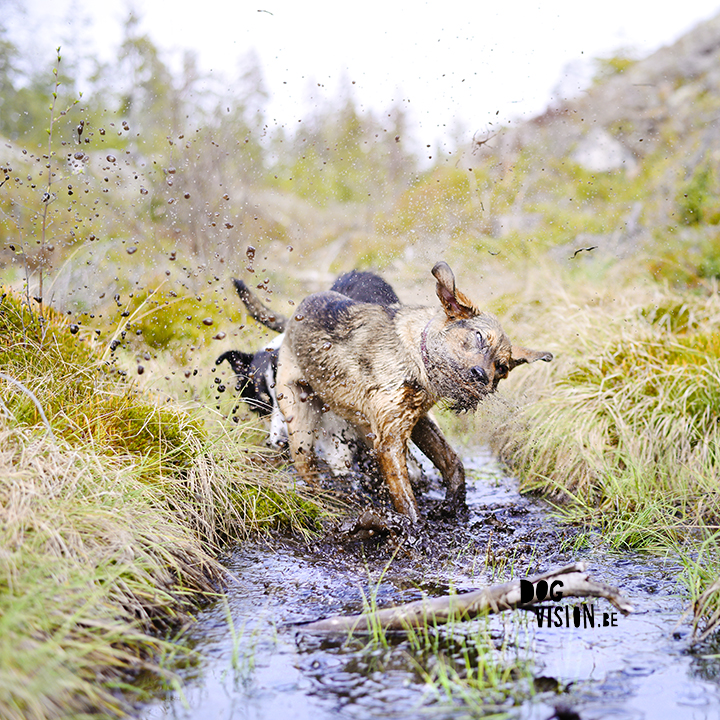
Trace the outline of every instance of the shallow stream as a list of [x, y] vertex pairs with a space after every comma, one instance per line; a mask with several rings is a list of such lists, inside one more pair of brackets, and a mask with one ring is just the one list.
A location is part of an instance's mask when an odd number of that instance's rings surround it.
[[[180, 670], [183, 691], [171, 690], [136, 711], [143, 720], [270, 719], [323, 720], [333, 718], [458, 718], [501, 716], [537, 720], [674, 718], [692, 720], [720, 717], [720, 653], [708, 645], [689, 651], [690, 624], [679, 622], [687, 604], [675, 562], [632, 553], [612, 553], [588, 546], [552, 518], [546, 503], [518, 495], [516, 482], [505, 476], [489, 454], [482, 451], [467, 459], [469, 522], [431, 522], [416, 537], [357, 541], [338, 530], [311, 545], [285, 538], [238, 547], [226, 563], [235, 580], [229, 586], [226, 598], [201, 612], [190, 638], [201, 658], [193, 667]], [[590, 577], [619, 587], [636, 611], [624, 618], [604, 600], [595, 600], [596, 627], [567, 627], [563, 625], [540, 628], [534, 613], [515, 611], [466, 624], [481, 629], [503, 651], [527, 669], [524, 681], [518, 676], [516, 687], [497, 694], [470, 693], [456, 685], [447, 693], [434, 668], [434, 657], [416, 649], [403, 634], [389, 637], [385, 643], [307, 633], [299, 623], [332, 615], [359, 613], [373, 597], [379, 607], [417, 599], [422, 594], [445, 595], [451, 587], [461, 591], [550, 569], [578, 560], [589, 562]], [[438, 631], [440, 651], [462, 668], [468, 653], [458, 660], [453, 634], [472, 630]], [[424, 513], [442, 494], [434, 481], [426, 495]], [[561, 601], [575, 607], [577, 599]]]

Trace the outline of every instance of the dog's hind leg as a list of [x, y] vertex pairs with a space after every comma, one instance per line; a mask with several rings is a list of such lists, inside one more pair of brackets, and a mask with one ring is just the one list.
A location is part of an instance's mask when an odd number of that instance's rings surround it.
[[466, 497], [466, 488], [464, 467], [458, 456], [449, 444], [438, 427], [428, 415], [423, 415], [418, 421], [412, 431], [411, 438], [418, 447], [440, 471], [446, 488], [446, 495], [443, 504], [443, 511], [452, 515], [468, 510], [465, 503]]
[[296, 469], [302, 478], [312, 486], [316, 486], [316, 466], [314, 450], [314, 443], [321, 416], [321, 408], [319, 402], [303, 379], [301, 370], [294, 358], [292, 351], [283, 346], [280, 351], [276, 388], [278, 404], [287, 426], [289, 450]]

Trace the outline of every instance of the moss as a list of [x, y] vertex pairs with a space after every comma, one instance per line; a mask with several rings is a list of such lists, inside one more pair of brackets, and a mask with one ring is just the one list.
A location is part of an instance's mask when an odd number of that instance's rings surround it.
[[[92, 340], [59, 314], [49, 309], [31, 311], [20, 296], [5, 292], [0, 303], [0, 356], [3, 372], [35, 395], [44, 411], [55, 435], [74, 443], [89, 443], [97, 450], [112, 453], [130, 453], [154, 458], [159, 468], [184, 466], [189, 460], [186, 449], [188, 434], [204, 437], [202, 425], [178, 410], [160, 407], [148, 401], [121, 378], [108, 372], [112, 368], [102, 364]], [[34, 426], [41, 422], [40, 410], [26, 392], [16, 391], [8, 395], [7, 408], [19, 426]]]
[[644, 262], [648, 272], [656, 281], [667, 282], [676, 287], [692, 289], [703, 285], [704, 281], [720, 278], [720, 231], [715, 227], [700, 226], [692, 229], [684, 230], [682, 238], [668, 230], [656, 233], [655, 250]]
[[595, 71], [592, 82], [596, 85], [604, 83], [610, 78], [624, 73], [635, 65], [638, 61], [627, 54], [622, 52], [610, 57], [602, 58], [598, 58], [594, 59]]
[[391, 215], [379, 221], [379, 230], [385, 234], [402, 233], [412, 230], [433, 234], [447, 230], [448, 216], [449, 211], [464, 212], [470, 200], [470, 183], [467, 172], [456, 168], [440, 167], [434, 169], [405, 191], [397, 202]]

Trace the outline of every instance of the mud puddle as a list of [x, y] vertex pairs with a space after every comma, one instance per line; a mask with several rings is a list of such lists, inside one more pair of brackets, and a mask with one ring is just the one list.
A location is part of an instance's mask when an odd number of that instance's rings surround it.
[[[201, 660], [193, 667], [179, 671], [183, 690], [166, 691], [159, 700], [139, 708], [136, 716], [147, 720], [272, 719], [323, 720], [333, 718], [458, 718], [501, 716], [531, 720], [562, 719], [720, 718], [720, 654], [708, 648], [688, 653], [689, 625], [677, 624], [687, 603], [678, 580], [680, 569], [673, 563], [631, 553], [615, 554], [592, 549], [574, 550], [575, 534], [552, 519], [544, 503], [518, 496], [515, 482], [505, 476], [489, 454], [480, 452], [467, 461], [470, 516], [466, 523], [430, 521], [423, 531], [405, 537], [389, 523], [379, 523], [371, 536], [350, 522], [310, 545], [286, 538], [240, 547], [230, 555], [226, 564], [236, 580], [228, 587], [227, 598], [202, 612], [190, 636]], [[637, 611], [631, 616], [612, 615], [613, 609], [605, 600], [594, 601], [595, 627], [566, 623], [563, 609], [553, 615], [553, 626], [539, 627], [534, 613], [516, 611], [437, 632], [435, 649], [419, 648], [403, 635], [389, 636], [384, 643], [363, 638], [332, 637], [308, 634], [298, 623], [332, 615], [358, 613], [373, 600], [380, 607], [419, 598], [423, 592], [435, 596], [524, 576], [578, 560], [588, 561], [591, 577], [618, 586]], [[498, 668], [512, 663], [522, 670], [501, 678], [497, 688], [475, 692], [462, 683], [440, 682], [436, 658], [439, 653], [461, 678], [476, 658], [457, 637], [483, 634], [495, 648]], [[443, 494], [433, 479], [422, 512], [431, 513]], [[556, 606], [572, 608], [579, 603], [569, 598]], [[354, 488], [358, 505], [362, 506], [363, 487]]]

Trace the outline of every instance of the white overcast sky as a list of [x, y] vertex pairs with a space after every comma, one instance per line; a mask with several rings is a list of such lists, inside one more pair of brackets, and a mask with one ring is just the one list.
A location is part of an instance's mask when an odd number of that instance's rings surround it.
[[[25, 12], [24, 27], [33, 47], [51, 63], [55, 46], [62, 45], [73, 30], [71, 18], [91, 17], [93, 25], [80, 34], [100, 56], [111, 59], [121, 37], [121, 26], [131, 4], [142, 17], [143, 26], [172, 64], [186, 48], [196, 50], [201, 68], [229, 78], [237, 75], [239, 61], [254, 49], [260, 57], [267, 87], [271, 94], [270, 118], [287, 125], [305, 116], [312, 104], [336, 95], [340, 85], [350, 83], [359, 105], [381, 111], [399, 98], [408, 106], [416, 123], [417, 141], [433, 142], [452, 128], [463, 127], [467, 133], [487, 129], [488, 123], [528, 118], [542, 111], [560, 83], [567, 93], [577, 86], [577, 66], [591, 58], [610, 55], [619, 48], [631, 48], [641, 56], [670, 43], [698, 23], [720, 12], [720, 0], [685, 0], [675, 3], [659, 3], [646, 0], [541, 0], [453, 2], [447, 0], [324, 2], [313, 0], [137, 0], [132, 4], [100, 0], [19, 0]], [[309, 100], [309, 88], [314, 86], [316, 96]], [[5, 4], [18, 0], [0, 0], [0, 12]]]

